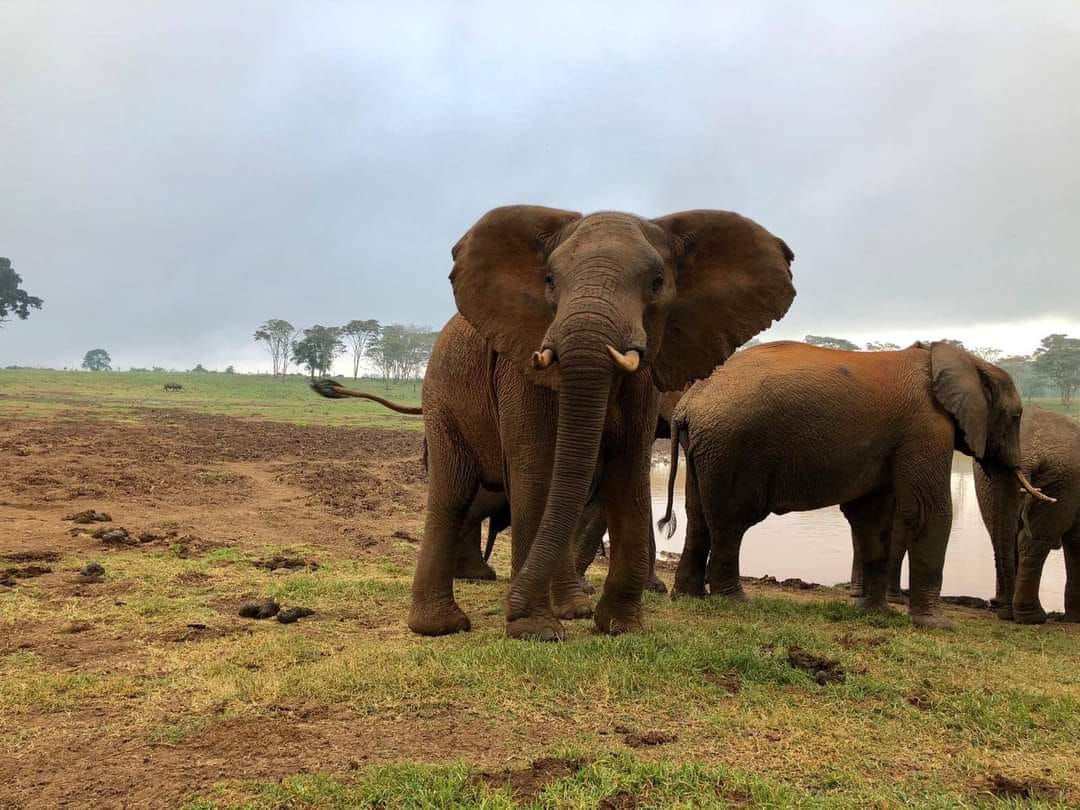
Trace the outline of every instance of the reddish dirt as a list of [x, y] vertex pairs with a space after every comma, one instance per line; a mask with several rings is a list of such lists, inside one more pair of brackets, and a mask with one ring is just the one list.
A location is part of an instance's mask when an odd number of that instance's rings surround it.
[[573, 774], [581, 767], [581, 763], [575, 760], [547, 757], [535, 761], [527, 768], [515, 770], [507, 770], [500, 773], [485, 772], [477, 775], [476, 780], [494, 789], [507, 788], [518, 802], [526, 805], [532, 802], [547, 784], [557, 781]]
[[[257, 622], [236, 618], [240, 603], [259, 594], [221, 594], [218, 609], [233, 623], [183, 625], [152, 638], [62, 618], [64, 606], [79, 598], [103, 596], [122, 603], [130, 586], [109, 574], [111, 553], [147, 550], [193, 557], [224, 546], [258, 551], [256, 558], [269, 568], [315, 570], [319, 552], [306, 559], [265, 555], [265, 549], [303, 544], [330, 557], [388, 559], [410, 565], [415, 552], [393, 537], [395, 532], [421, 536], [424, 489], [420, 434], [370, 429], [307, 427], [167, 411], [146, 411], [138, 424], [90, 420], [0, 421], [0, 582], [0, 589], [33, 587], [53, 610], [48, 619], [6, 624], [0, 638], [0, 655], [30, 652], [51, 672], [90, 674], [129, 672], [153, 676], [154, 645], [175, 645], [252, 631]], [[364, 761], [391, 761], [407, 750], [440, 761], [451, 753], [482, 763], [495, 735], [478, 720], [459, 728], [452, 707], [419, 727], [392, 717], [358, 719], [349, 707], [284, 707], [275, 717], [219, 717], [177, 745], [156, 744], [144, 734], [123, 731], [131, 721], [122, 699], [84, 705], [76, 712], [24, 714], [0, 727], [0, 806], [171, 807], [225, 779], [274, 779], [305, 770], [339, 772]], [[403, 634], [401, 616], [355, 622], [359, 632]], [[175, 581], [188, 588], [214, 584], [211, 573], [179, 574]], [[160, 707], [162, 724], [184, 718], [182, 707]], [[93, 560], [104, 566], [104, 573], [79, 574], [81, 567]], [[86, 510], [106, 514], [83, 517], [87, 524], [64, 520]], [[122, 527], [127, 531], [95, 538], [93, 533]], [[317, 613], [282, 631], [296, 632]], [[501, 749], [495, 761], [508, 759]]]

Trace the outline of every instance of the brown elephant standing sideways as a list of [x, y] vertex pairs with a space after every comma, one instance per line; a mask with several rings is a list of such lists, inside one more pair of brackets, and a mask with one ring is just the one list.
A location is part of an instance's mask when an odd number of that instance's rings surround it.
[[[710, 371], [740, 345], [785, 313], [794, 295], [789, 265], [793, 255], [784, 243], [750, 220], [729, 212], [693, 211], [653, 220], [612, 212], [588, 215], [533, 206], [496, 208], [480, 219], [454, 247], [451, 279], [458, 311], [437, 339], [422, 390], [430, 478], [425, 530], [414, 579], [409, 627], [428, 636], [470, 629], [470, 621], [454, 600], [453, 583], [461, 530], [478, 489], [507, 492], [513, 517], [512, 577], [506, 615], [508, 636], [556, 639], [564, 634], [557, 615], [587, 615], [589, 604], [574, 573], [567, 547], [591, 493], [598, 493], [605, 510], [611, 546], [609, 573], [593, 617], [601, 632], [618, 633], [641, 627], [641, 593], [648, 577], [650, 452], [657, 420], [657, 390], [675, 390]], [[474, 419], [461, 419], [457, 402], [466, 397], [474, 404]]]
[[670, 516], [679, 441], [685, 446], [687, 458], [686, 504], [688, 521], [684, 551], [676, 575], [674, 593], [703, 595], [707, 570], [711, 593], [746, 598], [739, 580], [739, 551], [744, 532], [768, 515], [839, 505], [849, 524], [861, 561], [863, 585], [862, 608], [885, 610], [890, 539], [904, 543], [911, 555], [910, 613], [915, 624], [936, 627], [950, 626], [937, 605], [952, 514], [949, 479], [954, 448], [966, 452], [1000, 478], [1020, 479], [1019, 424], [1023, 404], [1007, 373], [948, 343], [920, 344], [894, 352], [846, 352], [781, 341], [744, 351], [686, 392], [673, 414], [672, 465], [666, 521]]
[[1021, 469], [1038, 488], [1058, 501], [1052, 504], [1022, 495], [1008, 476], [989, 477], [979, 467], [975, 468], [975, 487], [981, 514], [993, 541], [995, 557], [1017, 560], [1015, 584], [1011, 589], [1002, 576], [1004, 565], [998, 560], [997, 596], [998, 616], [1022, 623], [1041, 623], [1047, 619], [1039, 600], [1039, 588], [1043, 567], [1051, 548], [1063, 548], [1066, 566], [1065, 617], [1067, 621], [1080, 622], [1080, 423], [1069, 417], [1036, 408], [1024, 410], [1020, 428]]

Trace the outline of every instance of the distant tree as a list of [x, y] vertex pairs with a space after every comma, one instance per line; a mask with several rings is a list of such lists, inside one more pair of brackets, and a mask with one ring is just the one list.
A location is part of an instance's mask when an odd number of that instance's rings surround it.
[[228, 365], [224, 371], [224, 373], [229, 374], [233, 374], [235, 373], [235, 369], [233, 365]]
[[9, 314], [13, 314], [20, 319], [25, 320], [28, 316], [31, 308], [40, 309], [43, 303], [42, 299], [28, 294], [21, 287], [22, 279], [20, 275], [14, 271], [11, 260], [0, 256], [0, 325], [7, 321]]
[[89, 350], [85, 355], [81, 365], [82, 368], [92, 371], [107, 371], [111, 370], [111, 358], [108, 352], [100, 348]]
[[191, 372], [198, 373], [205, 373], [208, 371], [201, 363], [197, 363], [191, 370]]
[[367, 353], [380, 369], [383, 378], [389, 387], [390, 380], [400, 381], [417, 378], [421, 368], [428, 362], [437, 334], [426, 327], [409, 326], [398, 324], [391, 324], [382, 327], [378, 336], [368, 347]]
[[302, 338], [292, 342], [292, 355], [295, 362], [306, 367], [312, 379], [317, 372], [322, 375], [329, 373], [334, 360], [345, 351], [345, 346], [341, 338], [341, 328], [316, 325], [304, 330]]
[[1031, 356], [1015, 355], [1002, 358], [997, 361], [996, 365], [1008, 373], [1022, 396], [1029, 400], [1034, 396], [1042, 393], [1043, 386], [1040, 375]]
[[953, 339], [944, 339], [944, 338], [936, 342], [943, 343], [954, 346], [960, 349], [967, 351], [967, 349], [962, 341]]
[[1043, 378], [1057, 390], [1061, 402], [1067, 409], [1080, 385], [1080, 338], [1070, 338], [1061, 333], [1045, 336], [1034, 354], [1034, 365]]
[[290, 347], [298, 331], [291, 323], [282, 319], [271, 319], [263, 323], [254, 333], [254, 341], [265, 343], [272, 359], [274, 377], [280, 374], [283, 378], [287, 371]]
[[354, 379], [357, 379], [360, 362], [372, 340], [376, 339], [380, 332], [380, 323], [376, 320], [352, 320], [341, 328], [341, 334], [348, 343], [352, 352], [353, 370]]
[[826, 336], [806, 335], [804, 341], [811, 345], [832, 349], [851, 351], [859, 351], [859, 347], [852, 342], [845, 339]]
[[996, 363], [998, 359], [1002, 356], [1001, 350], [994, 347], [973, 347], [967, 350], [989, 363]]
[[900, 349], [901, 347], [897, 344], [889, 342], [878, 342], [875, 341], [871, 342], [867, 342], [865, 346], [867, 351], [895, 351]]
[[166, 371], [166, 369], [162, 367], [158, 366], [152, 366], [152, 371], [160, 373], [162, 373]]

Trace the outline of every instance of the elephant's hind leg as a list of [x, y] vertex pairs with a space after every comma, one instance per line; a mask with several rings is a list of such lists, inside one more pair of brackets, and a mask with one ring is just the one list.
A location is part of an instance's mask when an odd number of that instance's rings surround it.
[[702, 504], [702, 495], [699, 488], [699, 480], [695, 472], [692, 459], [688, 458], [686, 465], [685, 502], [687, 520], [683, 550], [678, 563], [672, 593], [673, 597], [683, 595], [700, 597], [706, 594], [705, 583], [709, 551], [711, 543], [708, 526]]
[[890, 611], [886, 598], [889, 575], [890, 551], [890, 538], [896, 501], [891, 490], [868, 495], [840, 506], [851, 527], [853, 543], [858, 550], [857, 559], [860, 567], [861, 597], [858, 605], [865, 610]]
[[478, 486], [478, 473], [456, 433], [440, 426], [431, 418], [427, 424], [429, 485], [425, 527], [412, 587], [412, 603], [408, 620], [409, 628], [420, 635], [441, 635], [470, 630], [471, 622], [454, 599], [453, 582], [465, 521]]
[[1065, 602], [1065, 620], [1071, 622], [1080, 622], [1080, 523], [1079, 521], [1063, 539], [1063, 549], [1066, 567]]

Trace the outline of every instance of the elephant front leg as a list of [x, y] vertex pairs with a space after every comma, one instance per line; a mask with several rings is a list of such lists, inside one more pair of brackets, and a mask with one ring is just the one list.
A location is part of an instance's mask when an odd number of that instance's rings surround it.
[[607, 518], [610, 550], [609, 571], [603, 587], [603, 593], [594, 613], [596, 627], [602, 632], [614, 635], [642, 629], [642, 595], [650, 574], [649, 548], [649, 523], [651, 516], [648, 450], [611, 459], [605, 466], [606, 474], [600, 485]]
[[591, 600], [584, 590], [581, 578], [578, 574], [575, 566], [576, 556], [573, 544], [568, 544], [565, 552], [561, 556], [558, 569], [552, 581], [550, 591], [552, 609], [555, 616], [560, 619], [569, 620], [589, 618], [594, 614]]
[[945, 554], [951, 525], [951, 512], [946, 514], [933, 514], [925, 517], [922, 530], [916, 534], [908, 544], [910, 573], [909, 612], [914, 624], [921, 627], [948, 629], [953, 627], [952, 621], [943, 615], [940, 599]]
[[469, 630], [471, 626], [469, 618], [456, 603], [453, 590], [453, 581], [465, 519], [478, 483], [477, 473], [462, 455], [456, 452], [457, 445], [450, 434], [437, 432], [437, 426], [429, 425], [427, 434], [429, 453], [429, 483], [425, 528], [412, 586], [412, 600], [407, 624], [412, 631], [422, 635], [441, 635]]

